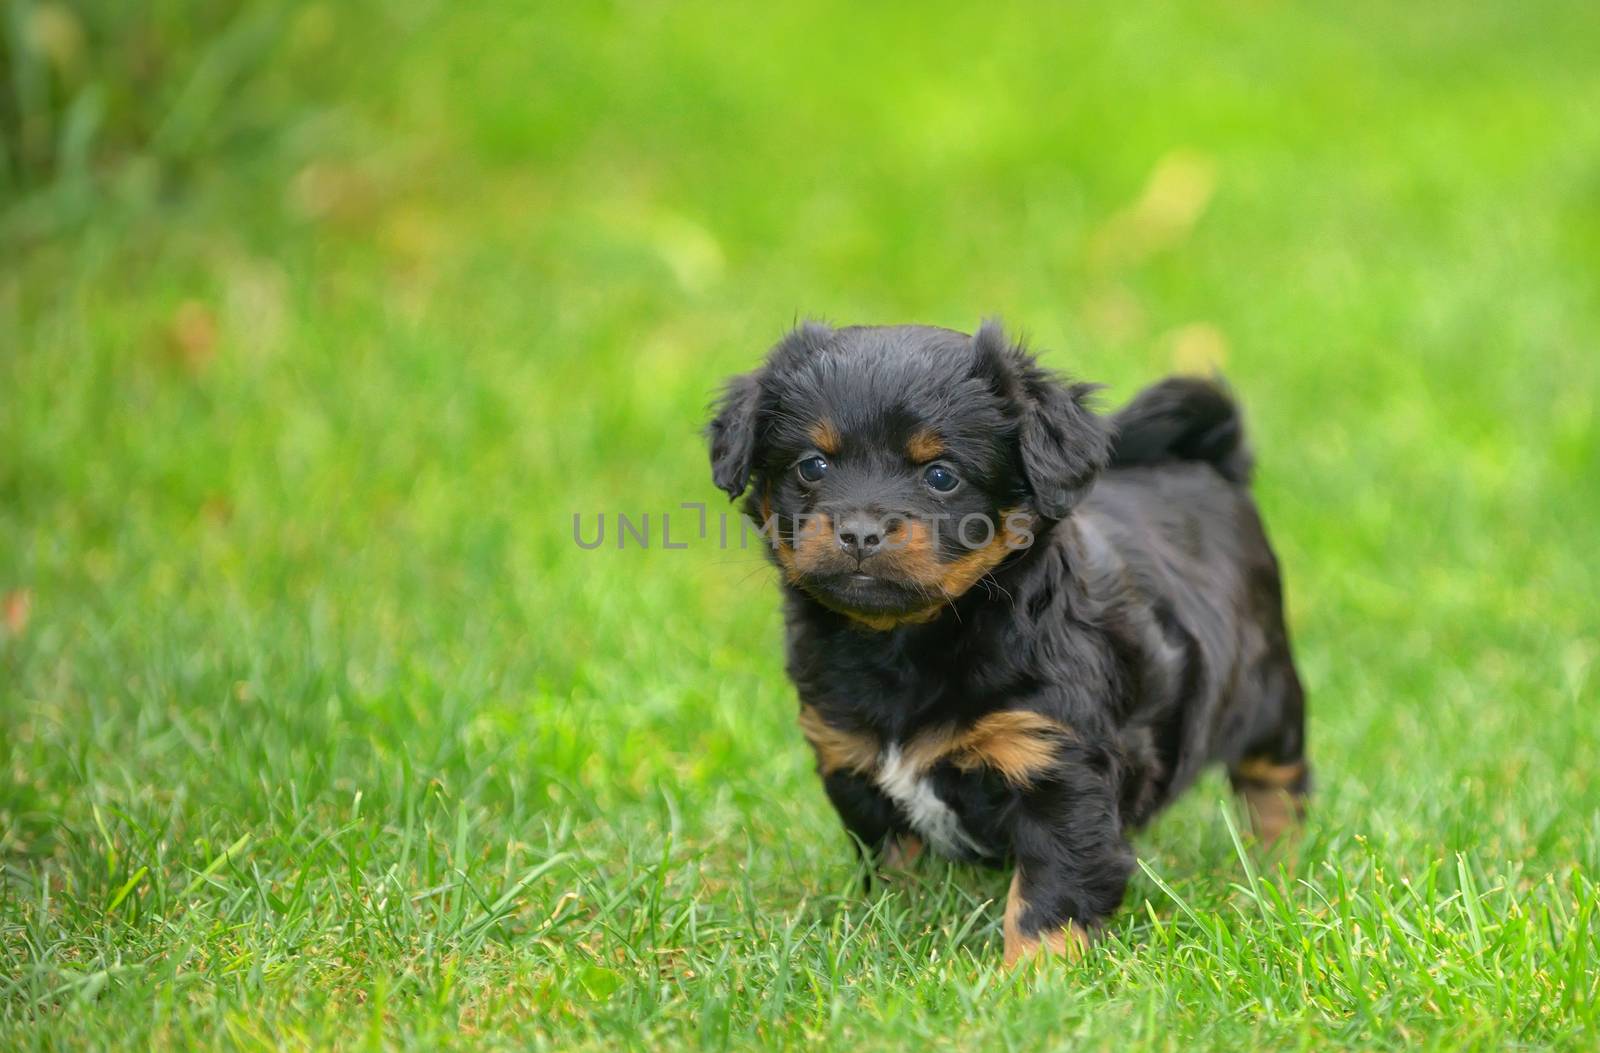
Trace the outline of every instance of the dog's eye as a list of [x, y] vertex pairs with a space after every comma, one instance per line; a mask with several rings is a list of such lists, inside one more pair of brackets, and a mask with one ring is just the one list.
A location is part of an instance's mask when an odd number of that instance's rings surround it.
[[828, 470], [828, 463], [822, 456], [811, 456], [800, 461], [796, 466], [799, 477], [807, 483], [815, 483], [820, 481]]
[[924, 471], [924, 479], [928, 486], [939, 493], [948, 493], [954, 490], [959, 484], [959, 478], [949, 469], [942, 465], [931, 465]]

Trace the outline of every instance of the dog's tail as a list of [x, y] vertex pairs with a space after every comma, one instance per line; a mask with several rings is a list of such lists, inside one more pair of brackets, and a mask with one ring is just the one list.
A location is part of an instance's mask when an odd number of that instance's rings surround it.
[[1254, 458], [1245, 439], [1241, 409], [1223, 381], [1189, 377], [1170, 377], [1141, 391], [1111, 419], [1117, 435], [1110, 460], [1113, 467], [1148, 465], [1179, 460], [1210, 462], [1223, 477], [1242, 486], [1250, 482]]

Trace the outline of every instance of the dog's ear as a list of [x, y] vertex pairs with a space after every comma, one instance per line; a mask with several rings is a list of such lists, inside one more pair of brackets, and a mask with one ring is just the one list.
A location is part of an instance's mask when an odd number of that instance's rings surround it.
[[1040, 369], [1041, 379], [1032, 387], [1030, 403], [1021, 417], [1019, 437], [1023, 466], [1032, 489], [1037, 510], [1048, 519], [1062, 520], [1088, 491], [1101, 470], [1109, 461], [1112, 437], [1108, 424], [1084, 404], [1097, 385], [1064, 383]]
[[738, 498], [748, 486], [757, 455], [761, 430], [762, 402], [770, 379], [777, 387], [777, 380], [816, 356], [833, 336], [833, 330], [821, 322], [807, 321], [798, 325], [778, 342], [769, 353], [766, 364], [754, 372], [736, 376], [727, 383], [716, 407], [715, 417], [706, 429], [715, 484], [733, 499]]
[[1014, 407], [1021, 464], [1039, 514], [1050, 520], [1062, 520], [1085, 494], [1109, 460], [1112, 438], [1110, 426], [1084, 403], [1096, 385], [1070, 383], [1044, 369], [1021, 345], [1010, 342], [997, 321], [986, 321], [974, 337], [977, 371]]
[[762, 390], [761, 372], [737, 375], [729, 381], [716, 405], [716, 415], [705, 430], [710, 446], [710, 457], [714, 483], [734, 500], [745, 491], [751, 474], [755, 452], [760, 398]]

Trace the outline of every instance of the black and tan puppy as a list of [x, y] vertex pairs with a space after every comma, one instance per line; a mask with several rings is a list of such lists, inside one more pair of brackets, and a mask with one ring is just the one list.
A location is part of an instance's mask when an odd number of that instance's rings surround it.
[[852, 834], [889, 863], [907, 862], [926, 844], [951, 858], [1016, 865], [1003, 922], [1008, 963], [1038, 949], [1076, 952], [1118, 906], [1134, 861], [1127, 837], [1216, 760], [1226, 764], [1264, 839], [1291, 823], [1308, 786], [1301, 691], [1284, 622], [1278, 566], [1248, 491], [1250, 462], [1236, 405], [1219, 385], [1195, 379], [1168, 379], [1107, 420], [1084, 405], [1089, 387], [1064, 383], [990, 323], [973, 336], [931, 327], [801, 327], [782, 340], [758, 370], [731, 380], [709, 431], [715, 482], [770, 528], [786, 602], [788, 671], [799, 693], [801, 726], [828, 794]]

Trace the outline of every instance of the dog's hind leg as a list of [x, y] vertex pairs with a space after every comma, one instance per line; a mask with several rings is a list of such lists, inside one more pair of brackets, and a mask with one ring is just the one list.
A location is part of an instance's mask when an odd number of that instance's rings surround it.
[[1306, 799], [1311, 787], [1311, 772], [1305, 756], [1304, 694], [1286, 645], [1264, 661], [1260, 670], [1263, 699], [1257, 733], [1241, 756], [1228, 765], [1229, 778], [1235, 791], [1243, 798], [1255, 833], [1264, 843], [1271, 844], [1304, 816]]

